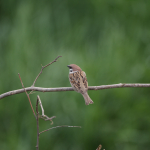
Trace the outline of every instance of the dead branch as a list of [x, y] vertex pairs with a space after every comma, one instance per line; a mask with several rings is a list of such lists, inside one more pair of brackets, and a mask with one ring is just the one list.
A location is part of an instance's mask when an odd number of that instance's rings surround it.
[[29, 95], [24, 87], [24, 86], [19, 73], [18, 74], [20, 79], [23, 89], [25, 92], [28, 98], [32, 111], [36, 119], [36, 116], [31, 102]]
[[[32, 91], [47, 92], [54, 92], [69, 91], [73, 91], [73, 88], [71, 87], [66, 87], [50, 88], [34, 87], [27, 87], [27, 89], [26, 87], [24, 91], [24, 89], [20, 89], [7, 92], [0, 95], [0, 99], [4, 98], [5, 97], [21, 93], [25, 92], [25, 90], [28, 91]], [[132, 87], [150, 87], [150, 84], [145, 84], [141, 83], [143, 84], [137, 83], [132, 84], [130, 83], [121, 83], [117, 84], [108, 85], [94, 86], [90, 86], [89, 85], [88, 90], [100, 90], [104, 89], [117, 88]]]
[[[39, 117], [45, 120], [45, 121], [49, 120], [52, 121], [53, 124], [53, 122], [52, 119], [56, 117], [54, 116], [50, 118], [44, 114], [44, 109], [42, 105], [41, 99], [40, 98], [38, 94], [37, 97], [36, 110], [36, 114], [37, 128], [37, 140], [36, 149], [39, 150], [39, 138], [40, 134], [55, 128], [62, 127], [76, 127], [81, 128], [81, 126], [71, 126], [65, 125], [53, 127], [45, 130], [39, 133]], [[38, 102], [41, 107], [42, 113], [42, 114], [43, 115], [39, 116], [38, 107]]]
[[52, 126], [53, 122], [52, 119], [57, 117], [55, 116], [53, 116], [49, 118], [48, 116], [44, 114], [44, 109], [42, 105], [41, 99], [40, 98], [38, 94], [37, 96], [37, 100], [38, 98], [39, 104], [40, 106], [42, 111], [42, 115], [39, 116], [40, 118], [46, 121], [48, 121], [48, 120], [52, 122], [51, 124]]
[[40, 134], [44, 132], [48, 131], [55, 128], [66, 127], [74, 127], [81, 128], [81, 126], [73, 126], [63, 125], [61, 126], [56, 126], [43, 131], [38, 134]]
[[41, 74], [44, 68], [45, 68], [55, 62], [56, 62], [59, 57], [63, 57], [62, 56], [58, 56], [55, 60], [48, 64], [44, 66], [42, 66], [42, 68], [39, 74], [38, 74], [31, 87], [34, 87], [35, 83], [36, 82], [38, 78]]
[[37, 142], [36, 149], [39, 150], [39, 114], [38, 109], [39, 97], [37, 96], [36, 109], [36, 114], [37, 128]]

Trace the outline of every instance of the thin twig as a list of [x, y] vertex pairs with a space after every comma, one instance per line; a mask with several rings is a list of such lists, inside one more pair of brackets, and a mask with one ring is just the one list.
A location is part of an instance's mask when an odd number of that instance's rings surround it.
[[39, 103], [40, 106], [42, 111], [42, 115], [38, 117], [41, 117], [39, 118], [46, 120], [44, 121], [49, 121], [47, 120], [51, 121], [51, 126], [53, 123], [52, 119], [57, 117], [55, 116], [54, 116], [50, 118], [46, 115], [44, 113], [44, 109], [42, 105], [41, 99], [40, 98], [38, 94], [37, 96]]
[[28, 98], [32, 111], [36, 119], [36, 116], [31, 102], [29, 95], [26, 90], [26, 88], [24, 88], [24, 86], [19, 73], [18, 74], [20, 79], [23, 89], [25, 92]]
[[[44, 115], [45, 118], [41, 118], [44, 119], [46, 121], [50, 120], [52, 123], [51, 123], [51, 126], [53, 123], [52, 119], [56, 118], [56, 116], [53, 116], [49, 118], [48, 116]], [[43, 116], [42, 117], [43, 117]], [[46, 118], [46, 119], [45, 119]]]
[[36, 110], [36, 114], [37, 128], [37, 142], [36, 149], [39, 150], [39, 115], [38, 108], [38, 104], [39, 100], [37, 95], [37, 97]]
[[63, 126], [58, 126], [50, 128], [39, 133], [40, 134], [44, 132], [48, 131], [55, 128], [66, 127], [74, 127], [81, 128], [81, 126], [74, 126], [62, 125]]
[[[0, 95], [0, 99], [4, 98], [5, 97], [17, 94], [22, 93], [26, 90], [27, 91], [32, 91], [47, 92], [53, 92], [68, 91], [73, 91], [73, 88], [71, 87], [66, 87], [50, 88], [34, 87], [27, 87], [27, 89], [26, 87], [24, 91], [24, 89], [20, 89], [7, 92]], [[121, 83], [117, 84], [108, 85], [94, 86], [90, 86], [89, 85], [88, 90], [100, 90], [104, 89], [117, 88], [132, 87], [150, 87], [150, 84], [146, 84], [134, 83], [135, 84], [127, 83]]]
[[62, 56], [58, 56], [55, 60], [48, 64], [44, 66], [43, 65], [39, 74], [38, 74], [32, 85], [33, 88], [35, 84], [35, 82], [36, 82], [38, 78], [41, 74], [44, 68], [45, 68], [55, 62], [56, 62], [59, 57], [63, 57]]
[[41, 100], [40, 99], [39, 95], [37, 95], [37, 96], [39, 100], [39, 104], [41, 107], [42, 112], [42, 116], [44, 116], [44, 111]]

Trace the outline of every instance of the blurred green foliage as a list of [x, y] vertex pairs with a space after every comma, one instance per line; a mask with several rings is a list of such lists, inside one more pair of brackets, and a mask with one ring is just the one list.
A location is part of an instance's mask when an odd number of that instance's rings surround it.
[[[120, 83], [150, 83], [150, 32], [150, 1], [142, 0], [105, 0], [78, 0], [74, 1], [66, 0], [59, 0], [41, 1], [33, 0], [27, 1], [19, 0], [1, 0], [0, 11], [0, 94], [13, 90], [22, 88], [19, 78], [17, 74], [20, 73], [25, 87], [31, 86], [34, 80], [41, 68], [41, 64], [45, 65], [52, 61], [59, 55], [63, 56], [59, 61], [46, 68], [41, 75], [35, 85], [41, 87], [65, 87], [70, 86], [68, 78], [68, 71], [67, 65], [74, 63], [80, 66], [87, 74], [89, 85], [100, 85]], [[94, 101], [94, 105], [85, 106], [83, 98], [81, 95], [75, 92], [35, 93], [30, 96], [35, 109], [36, 98], [39, 93], [47, 116], [56, 116], [53, 124], [40, 120], [40, 131], [44, 130], [53, 126], [62, 125], [75, 125], [82, 126], [82, 128], [60, 128], [51, 130], [40, 135], [40, 149], [49, 150], [49, 149], [58, 150], [95, 150], [101, 143], [106, 150], [150, 150], [150, 95], [149, 88], [124, 88], [120, 89], [114, 89], [95, 91], [89, 91], [89, 95]], [[36, 141], [36, 121], [32, 112], [26, 95], [24, 93], [15, 95], [0, 100], [0, 149], [5, 150], [31, 150], [35, 149]]]

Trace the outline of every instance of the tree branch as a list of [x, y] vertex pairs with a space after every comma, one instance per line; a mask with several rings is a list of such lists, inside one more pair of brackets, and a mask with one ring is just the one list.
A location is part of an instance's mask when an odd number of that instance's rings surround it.
[[[73, 88], [71, 87], [66, 87], [50, 88], [34, 87], [27, 87], [27, 89], [26, 87], [24, 91], [24, 89], [20, 89], [7, 92], [0, 95], [0, 99], [4, 98], [5, 97], [21, 93], [25, 92], [25, 90], [28, 91], [32, 91], [47, 92], [53, 92], [68, 91], [73, 91]], [[117, 84], [108, 85], [94, 86], [90, 86], [89, 85], [88, 90], [100, 90], [104, 89], [117, 88], [132, 87], [150, 87], [150, 84], [146, 84], [134, 83], [135, 84], [127, 83], [121, 83]]]
[[36, 116], [31, 102], [29, 95], [24, 87], [24, 86], [19, 73], [18, 72], [19, 78], [20, 80], [24, 91], [26, 94], [28, 98], [32, 111], [36, 119]]
[[37, 128], [37, 142], [36, 149], [39, 150], [39, 116], [38, 107], [39, 97], [37, 96], [36, 109], [36, 114]]
[[55, 128], [64, 127], [74, 127], [81, 128], [81, 126], [73, 126], [63, 125], [61, 126], [56, 126], [43, 131], [38, 134], [40, 134], [44, 132], [48, 131]]
[[55, 62], [56, 62], [59, 57], [63, 57], [62, 56], [58, 56], [55, 60], [48, 64], [44, 66], [42, 66], [42, 68], [40, 72], [37, 76], [33, 83], [34, 84], [30, 87], [34, 87], [35, 83], [36, 82], [38, 78], [41, 74], [44, 68], [45, 68]]
[[51, 125], [53, 124], [53, 120], [51, 120], [57, 117], [55, 116], [53, 116], [49, 118], [48, 116], [44, 114], [44, 109], [42, 105], [41, 99], [40, 98], [38, 94], [37, 96], [37, 100], [38, 98], [39, 104], [40, 106], [42, 111], [42, 115], [39, 116], [39, 118], [44, 119], [42, 120], [48, 121], [48, 120], [52, 122]]

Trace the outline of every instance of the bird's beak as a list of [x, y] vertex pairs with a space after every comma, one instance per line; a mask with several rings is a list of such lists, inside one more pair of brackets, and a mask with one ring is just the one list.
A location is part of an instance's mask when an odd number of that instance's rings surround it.
[[71, 66], [67, 65], [68, 68]]

